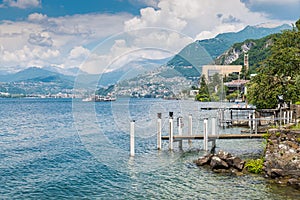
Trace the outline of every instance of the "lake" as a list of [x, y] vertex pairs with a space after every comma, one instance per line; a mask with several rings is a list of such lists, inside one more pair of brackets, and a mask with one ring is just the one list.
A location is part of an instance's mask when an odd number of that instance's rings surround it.
[[[204, 154], [203, 147], [203, 141], [193, 141], [191, 148], [185, 141], [183, 151], [179, 151], [175, 142], [173, 152], [168, 151], [168, 142], [164, 140], [162, 151], [156, 151], [156, 114], [161, 111], [163, 122], [163, 134], [167, 134], [168, 126], [168, 112], [174, 112], [174, 118], [182, 116], [184, 120], [183, 132], [187, 132], [187, 118], [188, 114], [193, 114], [193, 127], [194, 133], [201, 134], [203, 118], [216, 116], [215, 111], [203, 111], [200, 107], [224, 107], [233, 105], [224, 103], [203, 103], [191, 101], [184, 101], [153, 99], [119, 99], [114, 102], [84, 102], [74, 99], [0, 99], [0, 199], [60, 199], [69, 198], [80, 199], [84, 198], [89, 199], [294, 199], [299, 198], [300, 192], [290, 187], [283, 187], [269, 183], [266, 179], [257, 175], [245, 175], [241, 176], [217, 174], [203, 168], [199, 168], [193, 164], [193, 160]], [[256, 157], [263, 152], [263, 140], [259, 139], [249, 140], [217, 140], [217, 150], [221, 149], [243, 158]], [[135, 120], [135, 135], [136, 153], [134, 158], [129, 157], [129, 124], [131, 120]], [[219, 133], [229, 133], [239, 131], [241, 129], [220, 129]], [[175, 121], [175, 135], [177, 130]]]

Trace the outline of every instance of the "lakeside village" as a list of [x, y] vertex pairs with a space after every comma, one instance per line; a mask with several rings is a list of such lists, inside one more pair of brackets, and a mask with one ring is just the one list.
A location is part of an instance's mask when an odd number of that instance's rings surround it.
[[[124, 80], [121, 84], [98, 88], [95, 95], [91, 95], [93, 92], [87, 89], [74, 89], [70, 88], [66, 89], [61, 89], [53, 84], [49, 85], [40, 82], [32, 83], [21, 82], [1, 83], [0, 84], [3, 89], [2, 91], [13, 91], [12, 93], [6, 92], [0, 92], [0, 97], [5, 98], [76, 98], [81, 99], [84, 101], [114, 101], [118, 98], [126, 97], [135, 98], [151, 98], [174, 99], [195, 99], [201, 101], [244, 101], [244, 95], [246, 92], [246, 85], [250, 80], [239, 79], [244, 66], [240, 65], [206, 65], [202, 67], [202, 77], [194, 77], [193, 80], [189, 80], [183, 77], [164, 78], [159, 76], [154, 72], [147, 75], [147, 79], [142, 78], [134, 80], [128, 80], [124, 85]], [[19, 88], [23, 89], [24, 93], [19, 93], [10, 88]], [[248, 57], [245, 56], [245, 67], [248, 68]], [[202, 99], [203, 91], [207, 97], [212, 96], [211, 98]], [[203, 84], [204, 77], [207, 77], [204, 82]], [[29, 90], [29, 94], [25, 93]]]

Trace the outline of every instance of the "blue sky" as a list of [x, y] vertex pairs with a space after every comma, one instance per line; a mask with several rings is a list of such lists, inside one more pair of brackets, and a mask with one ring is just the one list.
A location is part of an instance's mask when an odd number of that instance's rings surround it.
[[[300, 0], [162, 0], [1, 0], [0, 5], [0, 71], [17, 71], [24, 68], [34, 66], [40, 67], [51, 66], [60, 68], [83, 67], [85, 71], [96, 73], [112, 70], [133, 59], [161, 59], [175, 53], [194, 40], [210, 38], [220, 33], [238, 31], [249, 25], [256, 25], [264, 23], [268, 27], [286, 23], [293, 24], [300, 16]], [[157, 49], [151, 52], [140, 49]], [[111, 65], [112, 60], [116, 66]]]
[[9, 6], [9, 1], [0, 1], [3, 6], [0, 13], [0, 20], [18, 20], [26, 18], [30, 13], [36, 12], [45, 14], [50, 17], [56, 17], [60, 16], [80, 14], [93, 13], [105, 13], [114, 14], [124, 12], [130, 13], [134, 15], [139, 15], [139, 9], [148, 5], [142, 1], [115, 0], [45, 0], [39, 1], [39, 6], [29, 6], [25, 9], [21, 9], [16, 7]]

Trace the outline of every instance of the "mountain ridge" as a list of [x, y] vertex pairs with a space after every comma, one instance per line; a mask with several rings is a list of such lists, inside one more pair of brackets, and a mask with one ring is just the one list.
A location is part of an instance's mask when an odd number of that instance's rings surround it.
[[[204, 61], [199, 58], [200, 62], [194, 60], [194, 58], [198, 56], [197, 54], [197, 50], [200, 46], [204, 49], [211, 58], [212, 61], [228, 49], [235, 43], [242, 42], [247, 39], [258, 39], [266, 36], [271, 34], [278, 33], [284, 30], [293, 28], [289, 24], [284, 24], [274, 28], [270, 28], [254, 26], [246, 26], [243, 30], [236, 32], [222, 33], [217, 35], [215, 38], [202, 40], [198, 40], [186, 46], [167, 63], [168, 66], [177, 66], [175, 67], [182, 66], [191, 65], [197, 68], [201, 67], [203, 65], [207, 64], [211, 64]], [[185, 53], [189, 51], [189, 54]]]

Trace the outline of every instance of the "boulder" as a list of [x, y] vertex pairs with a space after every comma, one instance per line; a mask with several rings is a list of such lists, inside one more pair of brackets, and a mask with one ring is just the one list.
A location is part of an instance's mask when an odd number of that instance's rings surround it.
[[229, 167], [229, 165], [219, 157], [218, 156], [214, 156], [211, 158], [210, 165], [212, 169], [228, 169]]
[[245, 163], [245, 161], [244, 161], [238, 157], [232, 157], [228, 159], [227, 158], [227, 162], [228, 164], [236, 169], [239, 169], [237, 170], [242, 171], [244, 167]]
[[198, 166], [202, 166], [208, 164], [209, 165], [211, 161], [211, 157], [214, 155], [210, 154], [203, 157], [200, 157], [200, 158], [194, 161], [194, 163]]
[[276, 178], [285, 176], [284, 175], [284, 171], [281, 169], [271, 169], [270, 173], [271, 177], [272, 178]]
[[223, 150], [220, 150], [217, 155], [219, 158], [225, 161], [230, 158], [233, 156], [230, 154], [230, 153], [222, 151]]

